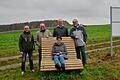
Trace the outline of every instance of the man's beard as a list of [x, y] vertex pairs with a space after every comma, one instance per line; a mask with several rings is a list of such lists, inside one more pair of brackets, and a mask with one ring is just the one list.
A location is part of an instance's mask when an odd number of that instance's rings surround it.
[[45, 32], [45, 30], [41, 30], [41, 32]]

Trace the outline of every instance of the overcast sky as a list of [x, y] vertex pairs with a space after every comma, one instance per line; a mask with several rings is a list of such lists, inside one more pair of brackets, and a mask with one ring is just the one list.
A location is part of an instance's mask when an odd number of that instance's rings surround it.
[[109, 23], [109, 7], [112, 6], [119, 6], [120, 4], [120, 0], [0, 0], [0, 24], [9, 24], [14, 23], [34, 21], [50, 19], [57, 19], [61, 18], [70, 22], [71, 22], [72, 18], [78, 18], [80, 23], [87, 24], [100, 24]]

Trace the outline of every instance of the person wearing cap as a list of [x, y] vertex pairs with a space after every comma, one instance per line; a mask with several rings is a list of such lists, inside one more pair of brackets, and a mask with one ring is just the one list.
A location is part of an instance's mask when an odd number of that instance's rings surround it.
[[55, 64], [55, 68], [59, 70], [61, 70], [59, 69], [65, 70], [65, 61], [64, 61], [66, 54], [67, 56], [67, 51], [66, 47], [62, 41], [61, 43], [62, 37], [59, 36], [56, 38], [57, 42], [55, 42], [52, 48], [52, 52], [53, 58]]
[[34, 42], [34, 38], [30, 31], [30, 29], [28, 25], [25, 25], [24, 28], [24, 30], [22, 34], [20, 35], [19, 40], [19, 47], [20, 53], [22, 56], [22, 63], [21, 67], [22, 71], [22, 75], [23, 75], [25, 71], [25, 67], [26, 57], [28, 53], [30, 65], [30, 71], [33, 72], [34, 72], [33, 67], [33, 56], [32, 58], [33, 54], [32, 56], [33, 52], [34, 48], [35, 50]]

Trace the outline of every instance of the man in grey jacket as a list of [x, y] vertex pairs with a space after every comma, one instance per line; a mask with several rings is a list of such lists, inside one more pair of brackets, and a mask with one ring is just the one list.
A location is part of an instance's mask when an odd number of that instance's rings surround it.
[[53, 35], [53, 37], [61, 36], [62, 37], [67, 37], [68, 35], [68, 29], [63, 25], [63, 21], [64, 20], [60, 19], [57, 21], [57, 25], [58, 24], [56, 28], [54, 28]]
[[39, 31], [37, 31], [37, 45], [39, 49], [38, 48], [39, 56], [39, 69], [41, 65], [40, 66], [41, 62], [41, 38], [48, 38], [52, 36], [51, 32], [47, 29], [46, 28], [45, 24], [44, 23], [40, 23], [39, 27]]
[[73, 19], [73, 27], [70, 32], [70, 36], [74, 39], [75, 43], [75, 46], [78, 60], [79, 59], [81, 59], [80, 55], [80, 51], [82, 56], [82, 62], [84, 66], [86, 63], [86, 57], [85, 48], [85, 44], [87, 40], [87, 34], [85, 30], [83, 25], [82, 24], [78, 24], [78, 20], [77, 19]]

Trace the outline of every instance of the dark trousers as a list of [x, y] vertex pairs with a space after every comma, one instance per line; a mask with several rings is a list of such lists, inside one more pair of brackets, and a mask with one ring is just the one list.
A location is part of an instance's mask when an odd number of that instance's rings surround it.
[[[81, 59], [82, 56], [82, 64], [85, 65], [86, 63], [86, 58], [85, 47], [83, 46], [80, 46], [76, 47], [77, 59]], [[80, 53], [81, 53], [81, 54], [80, 55]]]
[[41, 49], [38, 49], [39, 55], [39, 69], [40, 71], [41, 63], [41, 57], [42, 59], [41, 54]]
[[23, 52], [22, 57], [22, 66], [21, 67], [22, 71], [25, 71], [25, 67], [26, 59], [27, 53], [29, 57], [30, 69], [31, 70], [33, 70], [33, 62], [32, 53], [34, 52], [30, 51], [27, 51], [29, 52]]

